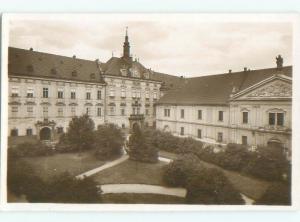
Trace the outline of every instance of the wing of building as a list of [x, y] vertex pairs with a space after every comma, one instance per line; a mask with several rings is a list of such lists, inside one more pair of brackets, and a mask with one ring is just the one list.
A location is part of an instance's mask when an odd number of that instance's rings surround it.
[[157, 105], [157, 127], [163, 130], [171, 132], [176, 135], [193, 137], [205, 142], [218, 145], [224, 145], [228, 143], [235, 143], [242, 144], [255, 148], [258, 146], [265, 146], [271, 143], [276, 144], [283, 148], [285, 151], [289, 151], [291, 146], [291, 119], [292, 97], [292, 66], [284, 67], [279, 66], [274, 68], [255, 70], [251, 71], [245, 68], [243, 72], [231, 72], [223, 74], [206, 76], [186, 79], [184, 85], [180, 89], [170, 91], [160, 99]]
[[144, 67], [137, 59], [133, 59], [130, 55], [130, 47], [127, 33], [126, 32], [122, 58], [112, 57], [105, 63], [98, 60], [93, 61], [80, 59], [75, 56], [69, 57], [34, 51], [32, 48], [28, 50], [10, 47], [8, 51], [9, 101], [9, 122], [8, 133], [12, 142], [20, 137], [36, 137], [43, 140], [56, 140], [61, 132], [66, 131], [70, 120], [75, 116], [87, 114], [93, 119], [96, 125], [107, 123], [114, 123], [123, 128], [127, 128], [136, 123], [151, 126], [155, 125], [155, 104], [165, 89], [175, 88], [181, 82], [179, 77], [158, 73]]

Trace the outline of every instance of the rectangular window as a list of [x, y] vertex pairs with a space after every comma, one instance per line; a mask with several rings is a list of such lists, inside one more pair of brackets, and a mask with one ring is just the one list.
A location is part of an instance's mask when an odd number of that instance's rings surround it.
[[248, 144], [247, 141], [247, 136], [242, 136], [242, 145], [247, 145]]
[[27, 108], [27, 112], [28, 116], [31, 116], [29, 117], [33, 116], [33, 107], [32, 106], [28, 106]]
[[247, 124], [248, 122], [248, 112], [243, 112], [242, 115], [243, 115], [242, 120], [243, 124]]
[[184, 109], [181, 109], [181, 117], [183, 120], [184, 116]]
[[62, 127], [57, 127], [57, 133], [60, 134], [64, 132], [64, 128]]
[[74, 89], [72, 90], [71, 91], [71, 99], [76, 99], [76, 93]]
[[71, 116], [74, 117], [76, 116], [76, 107], [72, 106], [71, 109]]
[[45, 87], [43, 89], [43, 98], [48, 98], [49, 96], [49, 89]]
[[12, 109], [11, 109], [13, 113], [18, 113], [18, 107], [16, 106], [12, 106]]
[[275, 113], [269, 113], [269, 125], [275, 125]]
[[180, 127], [180, 135], [184, 135], [184, 127]]
[[12, 129], [10, 135], [13, 136], [18, 136], [18, 129]]
[[170, 109], [164, 109], [164, 116], [166, 117], [170, 117]]
[[110, 89], [109, 94], [110, 97], [114, 97], [115, 95], [115, 90], [114, 89]]
[[223, 133], [222, 132], [218, 132], [218, 136], [217, 140], [218, 142], [222, 142], [223, 140]]
[[28, 136], [32, 136], [33, 134], [32, 130], [33, 129], [30, 128], [26, 129], [26, 135]]
[[219, 121], [223, 121], [223, 111], [219, 111], [218, 114], [218, 119]]
[[34, 92], [33, 88], [28, 88], [27, 91], [27, 98], [33, 98], [34, 94]]
[[19, 95], [19, 88], [17, 87], [12, 87], [11, 94], [12, 97], [18, 97]]
[[48, 108], [49, 107], [45, 106], [43, 108], [43, 115], [44, 117], [48, 117]]
[[98, 90], [97, 93], [97, 99], [100, 100], [101, 100], [102, 97], [101, 90]]
[[110, 115], [115, 115], [115, 107], [114, 106], [110, 106]]
[[202, 137], [202, 130], [200, 129], [198, 129], [198, 134], [197, 135], [200, 140]]
[[136, 91], [134, 89], [132, 92], [132, 98], [136, 98]]
[[121, 91], [121, 97], [124, 98], [126, 97], [126, 93], [125, 89], [122, 88]]
[[124, 116], [125, 116], [125, 109], [122, 108], [121, 111], [121, 115]]
[[12, 115], [13, 117], [17, 117], [18, 113], [18, 106], [12, 106], [11, 109]]
[[146, 109], [145, 112], [145, 113], [148, 117], [149, 113], [149, 109]]
[[101, 108], [99, 106], [97, 109], [97, 116], [99, 116], [100, 118], [101, 114]]
[[63, 117], [63, 109], [64, 108], [60, 107], [58, 109], [58, 115], [59, 117]]
[[157, 92], [154, 92], [153, 95], [153, 99], [156, 100], [157, 98]]
[[86, 99], [89, 100], [91, 99], [91, 92], [86, 92]]
[[149, 99], [149, 91], [146, 91], [145, 98], [148, 99]]
[[201, 120], [202, 120], [202, 110], [198, 110], [198, 119]]
[[283, 126], [284, 124], [284, 113], [277, 113], [277, 125], [279, 126]]
[[90, 115], [90, 108], [88, 107], [86, 107], [86, 114], [89, 115]]
[[63, 98], [63, 90], [59, 89], [61, 90], [58, 90], [58, 98], [61, 99]]

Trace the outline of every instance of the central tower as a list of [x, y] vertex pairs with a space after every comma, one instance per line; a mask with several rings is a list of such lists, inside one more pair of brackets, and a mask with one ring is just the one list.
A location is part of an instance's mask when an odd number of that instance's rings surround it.
[[128, 35], [128, 27], [126, 27], [125, 41], [123, 45], [123, 58], [130, 61], [133, 59], [130, 56], [130, 45]]

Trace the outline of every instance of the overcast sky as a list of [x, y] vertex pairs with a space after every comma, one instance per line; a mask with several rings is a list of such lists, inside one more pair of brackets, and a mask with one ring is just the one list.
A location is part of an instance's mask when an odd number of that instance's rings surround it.
[[165, 22], [161, 21], [114, 21], [108, 20], [104, 21], [85, 18], [77, 21], [55, 20], [10, 20], [9, 46], [29, 49], [31, 46], [34, 50], [68, 56], [75, 55], [79, 58], [94, 60], [98, 57], [104, 63], [113, 55], [119, 57], [122, 52], [125, 31], [125, 27], [129, 26], [129, 38], [133, 57], [138, 57], [140, 62], [146, 67], [157, 71], [175, 75], [181, 75], [189, 77], [202, 75], [223, 73], [231, 69], [238, 72], [245, 67], [252, 69], [275, 67], [275, 58], [279, 53], [284, 57], [284, 65], [292, 65], [292, 25], [288, 23], [254, 23], [211, 23], [199, 22], [194, 20], [188, 21]]

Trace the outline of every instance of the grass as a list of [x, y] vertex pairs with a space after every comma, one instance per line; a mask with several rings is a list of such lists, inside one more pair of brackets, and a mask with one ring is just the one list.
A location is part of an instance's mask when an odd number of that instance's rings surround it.
[[102, 198], [102, 203], [112, 203], [117, 204], [115, 203], [124, 204], [183, 204], [185, 203], [185, 199], [180, 197], [164, 195], [152, 194], [145, 194], [125, 193], [121, 193], [119, 194], [103, 194], [101, 198]]
[[126, 161], [122, 163], [111, 168], [105, 170], [93, 176], [94, 179], [100, 184], [142, 184], [159, 185], [163, 185], [162, 177], [163, 171], [163, 167], [167, 164], [163, 162], [153, 163], [144, 163], [130, 160], [126, 160]]
[[87, 151], [80, 154], [76, 153], [71, 153], [55, 154], [51, 156], [31, 157], [20, 158], [24, 160], [32, 166], [37, 174], [39, 176], [45, 180], [57, 174], [65, 172], [69, 172], [71, 175], [76, 176], [82, 173], [100, 166], [104, 164], [105, 162], [97, 159], [94, 154], [93, 150]]
[[[220, 167], [210, 163], [200, 160], [200, 161], [203, 165], [204, 166], [208, 168], [216, 168], [222, 171], [236, 189], [241, 193], [242, 193], [252, 199], [256, 200], [260, 198], [265, 192], [270, 185], [272, 183], [261, 179], [251, 177], [243, 175], [238, 172], [226, 170]], [[160, 156], [168, 158], [175, 159], [179, 156], [176, 154], [164, 151], [160, 151]]]

